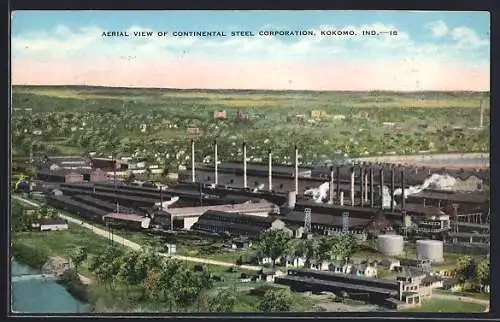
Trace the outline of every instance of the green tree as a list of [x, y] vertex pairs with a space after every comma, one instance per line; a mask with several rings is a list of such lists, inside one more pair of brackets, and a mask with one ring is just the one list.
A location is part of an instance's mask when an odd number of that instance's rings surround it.
[[274, 288], [267, 290], [264, 294], [263, 298], [259, 304], [259, 310], [262, 312], [289, 312], [291, 307], [292, 301], [292, 297], [290, 291], [287, 289], [282, 289]]
[[283, 256], [287, 249], [287, 245], [291, 237], [283, 230], [279, 229], [277, 230], [270, 230], [264, 233], [260, 241], [259, 245], [259, 249], [262, 253], [264, 255], [272, 259], [274, 268], [276, 260], [280, 257]]
[[490, 285], [490, 271], [491, 273], [490, 266], [490, 260], [486, 259], [482, 261], [477, 265], [477, 273], [476, 271], [477, 278], [479, 283], [484, 286], [486, 285]]
[[457, 266], [456, 271], [456, 277], [459, 282], [463, 284], [466, 282], [470, 281], [475, 277], [476, 269], [476, 264], [474, 260], [471, 256], [463, 256], [459, 258], [458, 258], [456, 266]]
[[236, 303], [236, 297], [234, 288], [228, 288], [219, 291], [209, 298], [207, 308], [209, 312], [232, 312]]
[[356, 240], [353, 234], [345, 234], [337, 241], [333, 243], [333, 247], [331, 249], [331, 258], [339, 260], [346, 261], [350, 259], [352, 255], [355, 251], [356, 245]]
[[87, 260], [88, 255], [88, 251], [86, 247], [82, 246], [80, 246], [75, 249], [70, 255], [70, 257], [75, 266], [75, 272], [78, 273], [78, 270], [81, 264], [86, 260]]

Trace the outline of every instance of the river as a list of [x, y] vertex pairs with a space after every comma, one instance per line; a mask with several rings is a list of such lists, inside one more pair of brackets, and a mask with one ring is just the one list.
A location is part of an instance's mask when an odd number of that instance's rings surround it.
[[[11, 290], [11, 299], [12, 311], [22, 313], [82, 313], [89, 312], [89, 306], [77, 300], [70, 295], [62, 285], [58, 284], [55, 280], [44, 278], [38, 278], [35, 276], [41, 272], [25, 265], [12, 261], [11, 270], [12, 277]], [[20, 279], [20, 275], [28, 275], [33, 274], [33, 278], [26, 276]]]

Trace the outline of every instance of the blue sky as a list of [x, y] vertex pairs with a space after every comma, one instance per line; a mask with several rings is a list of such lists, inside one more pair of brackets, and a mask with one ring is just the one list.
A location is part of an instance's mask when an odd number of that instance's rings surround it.
[[[18, 11], [12, 15], [12, 62], [31, 61], [42, 62], [71, 60], [75, 65], [77, 60], [92, 59], [105, 56], [109, 59], [124, 59], [128, 57], [137, 61], [171, 60], [175, 59], [216, 60], [238, 62], [293, 62], [305, 64], [309, 62], [326, 63], [358, 62], [368, 64], [375, 62], [388, 66], [392, 63], [397, 63], [408, 72], [424, 74], [436, 73], [440, 65], [451, 63], [458, 65], [471, 75], [480, 75], [472, 69], [481, 67], [482, 79], [489, 79], [490, 43], [490, 17], [488, 12], [449, 12], [361, 11]], [[293, 37], [211, 38], [183, 37], [179, 38], [101, 38], [102, 31], [148, 30], [153, 31], [216, 31], [313, 30], [318, 34], [320, 30], [355, 30], [359, 35], [363, 29], [374, 29], [378, 31], [397, 30], [398, 36], [356, 37]]]

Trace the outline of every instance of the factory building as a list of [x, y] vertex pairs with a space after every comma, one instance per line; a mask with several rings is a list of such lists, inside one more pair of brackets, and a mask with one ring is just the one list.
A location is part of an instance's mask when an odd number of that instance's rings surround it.
[[238, 213], [233, 213], [217, 211], [207, 211], [199, 217], [197, 222], [193, 225], [192, 229], [214, 232], [221, 234], [233, 235], [258, 236], [268, 230], [279, 229], [285, 230], [291, 235], [291, 231], [285, 227], [285, 223], [281, 220], [275, 217], [267, 217], [255, 216]]
[[127, 163], [121, 160], [114, 159], [108, 158], [93, 158], [91, 159], [92, 169], [100, 169], [104, 171], [124, 171], [128, 169], [128, 167]]
[[56, 170], [37, 170], [36, 175], [36, 179], [39, 180], [49, 182], [75, 183], [79, 183], [84, 181], [84, 175], [69, 170], [61, 169]]
[[[316, 213], [311, 213], [311, 228], [313, 233], [321, 235], [340, 235], [345, 227], [359, 239], [366, 239], [365, 227], [370, 223], [370, 219], [354, 218], [350, 218], [344, 223], [342, 217]], [[302, 212], [292, 211], [283, 213], [282, 211], [279, 217], [288, 227], [294, 231], [304, 226], [305, 218], [305, 214]]]

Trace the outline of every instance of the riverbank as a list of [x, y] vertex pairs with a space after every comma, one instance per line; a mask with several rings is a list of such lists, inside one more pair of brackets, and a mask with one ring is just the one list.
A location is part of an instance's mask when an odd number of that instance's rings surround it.
[[[65, 287], [52, 278], [43, 278], [39, 270], [32, 268], [13, 259], [11, 265], [11, 274], [14, 277], [11, 284], [11, 309], [13, 313], [87, 313], [90, 309], [89, 305], [77, 299], [68, 292]], [[24, 278], [17, 279], [18, 275]]]

